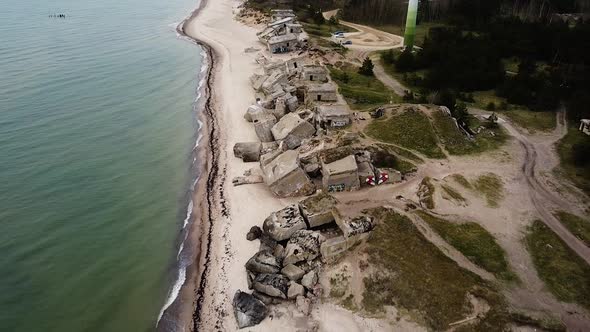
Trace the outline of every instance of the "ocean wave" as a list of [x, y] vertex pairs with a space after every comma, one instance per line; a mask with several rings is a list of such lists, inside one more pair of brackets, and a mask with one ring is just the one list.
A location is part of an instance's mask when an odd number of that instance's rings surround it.
[[186, 266], [181, 265], [179, 270], [177, 279], [172, 288], [165, 303], [160, 312], [157, 321], [156, 325], [157, 327], [164, 313], [174, 302], [178, 296], [183, 285], [186, 280]]
[[189, 202], [189, 204], [187, 210], [186, 218], [184, 219], [183, 228], [182, 226], [183, 230], [188, 224], [191, 217], [194, 204], [192, 198]]

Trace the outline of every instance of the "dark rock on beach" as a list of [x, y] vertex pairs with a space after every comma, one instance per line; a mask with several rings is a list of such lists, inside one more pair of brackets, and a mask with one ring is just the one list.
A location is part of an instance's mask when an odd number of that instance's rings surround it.
[[253, 226], [247, 234], [247, 239], [248, 241], [252, 241], [259, 238], [261, 236], [262, 232], [261, 228], [257, 226]]
[[279, 260], [268, 251], [261, 251], [256, 254], [251, 258], [247, 262], [245, 266], [247, 270], [257, 273], [268, 273], [272, 274], [280, 272], [281, 266]]
[[268, 314], [268, 309], [264, 303], [252, 295], [238, 290], [235, 295], [233, 301], [234, 312], [239, 329], [259, 324]]

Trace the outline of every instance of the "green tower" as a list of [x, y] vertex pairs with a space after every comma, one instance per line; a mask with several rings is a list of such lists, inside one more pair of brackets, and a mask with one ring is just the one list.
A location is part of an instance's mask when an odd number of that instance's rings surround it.
[[418, 7], [418, 0], [409, 0], [407, 13], [406, 26], [404, 38], [404, 45], [406, 49], [413, 50], [416, 28], [416, 23]]

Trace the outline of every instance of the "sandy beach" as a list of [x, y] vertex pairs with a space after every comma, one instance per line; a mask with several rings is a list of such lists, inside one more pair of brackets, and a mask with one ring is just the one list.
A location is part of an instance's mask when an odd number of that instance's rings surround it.
[[[231, 300], [238, 289], [247, 290], [244, 263], [257, 251], [258, 243], [247, 241], [245, 236], [252, 225], [259, 224], [273, 211], [287, 205], [289, 201], [275, 198], [264, 185], [233, 187], [230, 179], [257, 165], [245, 164], [230, 152], [237, 141], [257, 141], [253, 127], [243, 119], [243, 112], [255, 101], [254, 92], [249, 83], [249, 78], [256, 70], [255, 53], [244, 53], [247, 47], [260, 47], [255, 36], [256, 30], [241, 24], [233, 18], [240, 2], [231, 0], [206, 1], [183, 26], [186, 35], [204, 44], [212, 61], [208, 83], [210, 100], [203, 115], [206, 133], [202, 157], [207, 161], [196, 195], [198, 204], [194, 211], [202, 219], [194, 224], [201, 229], [192, 231], [193, 236], [203, 235], [198, 261], [200, 266], [187, 277], [181, 300], [181, 320], [186, 324], [184, 329], [214, 330], [237, 330], [231, 307]], [[269, 327], [270, 319], [257, 328]], [[197, 293], [196, 302], [189, 301]], [[199, 273], [204, 273], [204, 279], [200, 279]]]

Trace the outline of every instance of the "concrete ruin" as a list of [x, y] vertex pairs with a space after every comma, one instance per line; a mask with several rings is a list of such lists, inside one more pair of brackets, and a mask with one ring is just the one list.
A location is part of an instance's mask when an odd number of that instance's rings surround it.
[[298, 203], [302, 214], [310, 229], [334, 222], [335, 221], [334, 212], [335, 207], [338, 202], [338, 200], [332, 196], [323, 192], [305, 199]]
[[315, 186], [298, 162], [298, 153], [293, 150], [289, 150], [282, 153], [262, 167], [263, 174], [265, 182], [272, 192], [280, 197], [306, 196], [315, 193]]
[[339, 128], [344, 127], [352, 123], [352, 115], [348, 106], [343, 104], [338, 104], [336, 105], [322, 105], [316, 106], [315, 112], [317, 116], [316, 120], [321, 127], [326, 129], [329, 128]]
[[260, 116], [253, 120], [254, 126], [255, 131], [257, 136], [261, 142], [273, 142], [274, 138], [271, 131], [273, 127], [277, 122], [276, 117], [272, 114], [264, 113], [260, 115]]
[[302, 74], [302, 79], [306, 81], [315, 82], [327, 82], [328, 80], [328, 75], [327, 71], [323, 66], [317, 65], [308, 65], [303, 67]]
[[360, 185], [357, 162], [353, 154], [328, 164], [323, 163], [322, 168], [322, 179], [323, 187], [329, 192], [351, 191], [360, 189]]
[[289, 239], [296, 231], [307, 229], [307, 225], [303, 217], [300, 212], [298, 205], [293, 204], [273, 213], [268, 217], [265, 220], [263, 224], [263, 231], [269, 235], [274, 241], [281, 241]]
[[338, 101], [337, 95], [338, 89], [335, 84], [330, 82], [331, 83], [315, 84], [307, 84], [305, 91], [305, 103], [322, 102], [334, 102]]
[[307, 46], [308, 36], [303, 27], [298, 21], [293, 11], [285, 10], [281, 10], [271, 15], [271, 21], [264, 30], [256, 34], [261, 43], [267, 44], [268, 50], [272, 53], [281, 53], [290, 52], [296, 49]]
[[275, 140], [283, 140], [290, 136], [294, 136], [300, 139], [304, 139], [310, 137], [314, 135], [316, 131], [314, 126], [308, 122], [300, 118], [297, 114], [293, 113], [289, 113], [284, 116], [273, 126], [271, 130]]
[[294, 50], [299, 46], [297, 34], [290, 33], [285, 35], [274, 36], [269, 39], [267, 43], [269, 51], [272, 53], [283, 53], [290, 52]]

